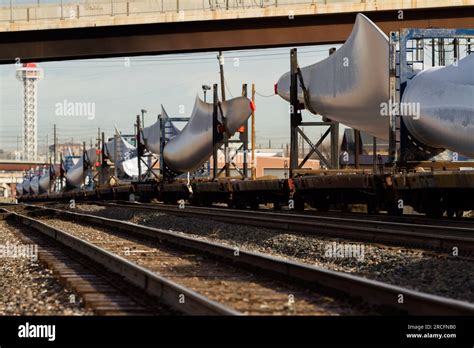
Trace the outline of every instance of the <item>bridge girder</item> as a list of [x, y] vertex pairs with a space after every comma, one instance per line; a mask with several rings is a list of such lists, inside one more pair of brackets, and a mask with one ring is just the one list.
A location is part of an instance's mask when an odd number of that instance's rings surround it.
[[[20, 58], [22, 62], [98, 58], [122, 56], [126, 57], [143, 55], [243, 49], [324, 44], [331, 44], [345, 41], [350, 33], [357, 13], [336, 13], [332, 14], [304, 15], [296, 16], [292, 19], [288, 17], [268, 17], [212, 21], [196, 21], [173, 23], [165, 23], [43, 30], [0, 33], [0, 64], [14, 63], [16, 58]], [[459, 6], [455, 7], [412, 9], [404, 10], [403, 20], [398, 20], [398, 11], [372, 11], [364, 13], [386, 33], [404, 28], [468, 28], [473, 26], [473, 19], [469, 14], [473, 12], [474, 6]]]

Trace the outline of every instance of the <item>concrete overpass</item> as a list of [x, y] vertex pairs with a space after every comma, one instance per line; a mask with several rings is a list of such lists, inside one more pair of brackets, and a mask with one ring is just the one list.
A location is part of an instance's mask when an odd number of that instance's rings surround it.
[[0, 160], [0, 201], [4, 198], [10, 197], [14, 197], [16, 194], [16, 184], [21, 183], [23, 179], [24, 171], [34, 168], [38, 167], [42, 167], [46, 163], [39, 161], [27, 161], [5, 160]]
[[114, 0], [103, 2], [96, 0], [77, 0], [79, 2], [66, 5], [36, 5], [1, 8], [0, 13], [0, 64], [14, 63], [17, 57], [23, 62], [112, 57], [219, 50], [336, 43], [345, 41], [351, 31], [356, 13], [363, 12], [386, 32], [406, 27], [426, 27], [461, 28], [473, 27], [474, 0], [351, 0], [245, 0], [160, 0], [136, 1]]
[[32, 169], [32, 168], [41, 167], [48, 164], [43, 161], [30, 161], [4, 160], [0, 160], [0, 173], [5, 172], [12, 172], [17, 171], [21, 172]]
[[23, 173], [21, 172], [13, 172], [9, 173], [0, 173], [0, 200], [2, 200], [2, 198], [14, 197], [16, 194], [16, 185], [21, 183], [23, 179]]

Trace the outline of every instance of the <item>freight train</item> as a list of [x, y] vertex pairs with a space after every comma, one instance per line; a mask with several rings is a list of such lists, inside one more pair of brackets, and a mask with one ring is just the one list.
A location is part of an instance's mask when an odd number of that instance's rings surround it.
[[[69, 169], [53, 166], [43, 172], [27, 176], [18, 188], [21, 201], [34, 201], [76, 199], [120, 199], [147, 200], [156, 199], [169, 203], [185, 201], [190, 204], [205, 205], [224, 203], [236, 208], [257, 208], [261, 204], [273, 204], [275, 210], [287, 205], [290, 209], [303, 210], [307, 205], [323, 211], [333, 208], [348, 210], [353, 205], [364, 205], [369, 213], [383, 210], [399, 215], [405, 206], [412, 206], [416, 211], [433, 216], [462, 216], [464, 211], [474, 209], [474, 171], [471, 164], [448, 162], [430, 162], [424, 167], [444, 169], [425, 171], [421, 165], [410, 170], [393, 167], [382, 167], [371, 171], [354, 169], [309, 171], [293, 170], [289, 179], [260, 178], [255, 180], [226, 178], [193, 178], [193, 173], [213, 155], [218, 140], [225, 136], [230, 137], [243, 126], [256, 106], [244, 96], [221, 102], [206, 103], [197, 98], [189, 121], [181, 131], [176, 129], [163, 107], [160, 121], [139, 131], [137, 148], [130, 144], [118, 134], [102, 146], [102, 150], [90, 149]], [[383, 114], [384, 107], [390, 107], [390, 55], [389, 38], [366, 17], [359, 13], [352, 32], [347, 41], [333, 54], [324, 60], [300, 70], [296, 88], [292, 87], [294, 80], [289, 72], [280, 78], [276, 86], [276, 93], [286, 100], [292, 102], [292, 91], [296, 90], [298, 103], [309, 111], [383, 139], [389, 139], [390, 118]], [[402, 124], [419, 160], [432, 160], [445, 149], [468, 156], [474, 157], [474, 56], [467, 48], [465, 57], [449, 66], [428, 68], [421, 71], [413, 70], [409, 80], [399, 87], [402, 91], [399, 105], [414, 105], [400, 113]], [[98, 163], [102, 166], [108, 160], [129, 179], [127, 184], [108, 185], [97, 181], [91, 171]], [[145, 181], [141, 174], [148, 171], [139, 151], [156, 154], [160, 158], [161, 176]], [[51, 190], [52, 182], [65, 179], [64, 188], [59, 192]], [[182, 173], [188, 173], [187, 179], [182, 177]]]
[[[337, 51], [324, 60], [301, 69], [301, 73], [304, 86], [300, 83], [298, 87], [298, 99], [308, 110], [385, 140], [389, 139], [389, 119], [386, 114], [394, 105], [389, 105], [389, 38], [372, 22], [364, 15], [358, 14], [354, 28], [346, 43]], [[468, 53], [465, 57], [448, 66], [427, 68], [414, 74], [405, 86], [400, 103], [401, 120], [406, 127], [413, 145], [417, 147], [430, 159], [446, 149], [474, 158], [474, 55]], [[286, 100], [290, 102], [290, 72], [281, 77], [276, 85], [277, 93]]]

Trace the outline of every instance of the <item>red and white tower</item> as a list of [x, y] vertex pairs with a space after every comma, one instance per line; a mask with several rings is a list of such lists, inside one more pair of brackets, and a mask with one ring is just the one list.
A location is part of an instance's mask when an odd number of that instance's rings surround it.
[[17, 68], [16, 75], [17, 79], [23, 82], [23, 111], [24, 115], [23, 122], [23, 160], [37, 160], [37, 81], [43, 77], [43, 70], [34, 63], [26, 63]]

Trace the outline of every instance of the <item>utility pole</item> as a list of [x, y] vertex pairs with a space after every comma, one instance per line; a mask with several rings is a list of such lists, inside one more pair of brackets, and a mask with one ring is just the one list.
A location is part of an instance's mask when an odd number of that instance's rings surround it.
[[118, 184], [118, 160], [117, 162], [118, 154], [118, 135], [117, 131], [115, 131], [114, 140], [114, 175], [117, 182]]
[[137, 114], [136, 125], [136, 129], [137, 133], [136, 138], [137, 145], [136, 143], [138, 166], [138, 181], [141, 182], [142, 173], [141, 172], [141, 160], [142, 156], [141, 151], [141, 144], [140, 146], [141, 140], [141, 131], [140, 119], [138, 115]]
[[82, 179], [84, 187], [86, 186], [86, 180], [85, 182], [86, 177], [86, 173], [85, 172], [87, 167], [86, 166], [86, 143], [84, 140], [83, 145], [83, 152], [82, 154], [83, 164]]
[[105, 136], [104, 132], [101, 132], [100, 139], [100, 171], [101, 175], [100, 180], [101, 185], [105, 184], [105, 180], [106, 176], [108, 179], [109, 173], [105, 157]]
[[60, 156], [60, 164], [59, 169], [60, 173], [59, 186], [59, 190], [61, 190], [63, 189], [64, 179], [64, 165], [62, 153], [61, 151]]
[[[251, 137], [252, 157], [252, 179], [256, 179], [256, 169], [255, 148], [256, 143], [255, 134], [255, 112], [256, 111], [252, 110], [251, 119], [251, 124], [252, 130]], [[252, 102], [255, 103], [255, 94], [256, 92], [255, 85], [253, 82], [252, 87]]]
[[213, 180], [217, 180], [218, 172], [218, 146], [220, 141], [218, 132], [217, 127], [218, 101], [218, 97], [217, 84], [214, 84], [213, 87]]
[[[243, 143], [242, 145], [243, 151], [243, 174], [244, 172], [243, 178], [245, 179], [249, 177], [248, 168], [248, 152], [249, 138], [248, 140], [249, 133], [248, 128], [249, 124], [248, 119], [244, 124], [244, 131], [239, 134], [240, 141], [241, 139]], [[246, 83], [242, 85], [242, 95], [245, 97], [249, 96], [248, 95], [248, 86]]]
[[[224, 67], [224, 57], [222, 53], [222, 51], [219, 51], [218, 57], [220, 71], [221, 89], [221, 98], [223, 102], [226, 100], [225, 93], [225, 88]], [[228, 177], [230, 176], [229, 155], [229, 149], [228, 136], [225, 132], [223, 142], [224, 140], [224, 147], [225, 169], [225, 176]]]
[[57, 148], [57, 135], [56, 124], [54, 124], [53, 133], [53, 138], [54, 136], [53, 143], [54, 141], [53, 150], [54, 150], [53, 157], [53, 163], [56, 164], [56, 160], [57, 160], [56, 156]]
[[224, 69], [224, 57], [222, 53], [222, 51], [219, 51], [218, 57], [220, 71], [221, 89], [221, 97], [222, 101], [225, 101], [226, 100], [225, 93], [225, 88]]
[[97, 157], [96, 161], [99, 165], [96, 169], [98, 172], [98, 186], [102, 185], [102, 155], [100, 145], [100, 128], [99, 126], [96, 141], [96, 157]]

